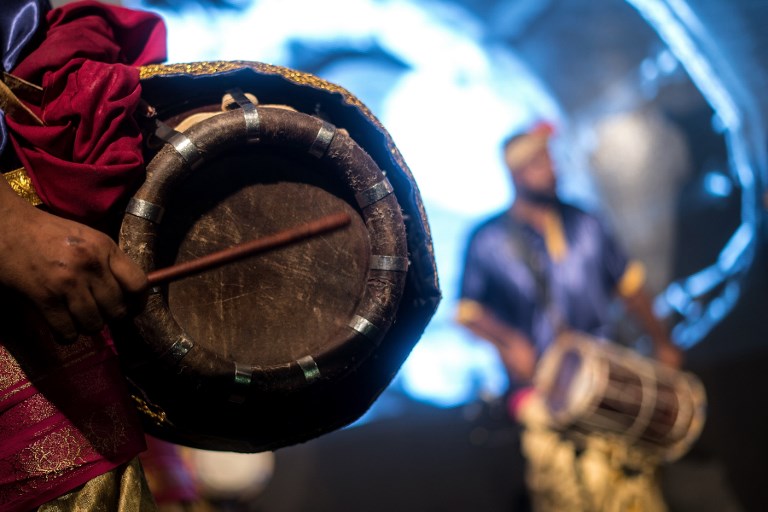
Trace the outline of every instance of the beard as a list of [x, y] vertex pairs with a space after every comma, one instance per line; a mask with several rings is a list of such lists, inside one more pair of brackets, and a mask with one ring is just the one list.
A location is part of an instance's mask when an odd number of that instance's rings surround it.
[[560, 199], [557, 195], [556, 191], [538, 191], [521, 187], [516, 190], [516, 193], [519, 198], [532, 203], [544, 206], [556, 205], [560, 203]]

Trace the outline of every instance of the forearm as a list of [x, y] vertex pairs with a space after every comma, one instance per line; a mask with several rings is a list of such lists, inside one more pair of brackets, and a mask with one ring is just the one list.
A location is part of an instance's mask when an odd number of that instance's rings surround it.
[[477, 303], [463, 300], [457, 315], [457, 321], [476, 335], [492, 343], [499, 352], [502, 362], [519, 384], [529, 384], [533, 376], [535, 365], [535, 353], [533, 345], [526, 335], [519, 330], [501, 321], [487, 309]]
[[74, 340], [79, 333], [98, 332], [103, 328], [105, 321], [123, 317], [130, 311], [139, 311], [143, 305], [146, 287], [146, 276], [117, 246], [108, 236], [82, 224], [59, 217], [35, 208], [17, 195], [5, 180], [0, 180], [0, 252], [4, 255], [0, 265], [0, 284], [19, 293], [30, 300], [43, 315], [55, 332], [66, 340]]
[[644, 289], [640, 289], [630, 296], [623, 298], [628, 311], [640, 324], [643, 330], [651, 337], [655, 344], [660, 343], [665, 343], [669, 341], [669, 331], [660, 319], [654, 313], [650, 294]]
[[682, 353], [678, 347], [673, 343], [668, 328], [656, 315], [654, 311], [651, 296], [645, 289], [641, 288], [633, 294], [627, 297], [624, 297], [624, 301], [630, 314], [639, 321], [644, 331], [648, 334], [652, 341], [655, 357], [661, 361], [673, 367], [680, 367], [682, 363]]
[[521, 340], [525, 340], [525, 336], [518, 330], [500, 321], [486, 308], [477, 302], [465, 300], [460, 303], [456, 318], [457, 322], [464, 326], [480, 337], [490, 342], [498, 347], [505, 347]]

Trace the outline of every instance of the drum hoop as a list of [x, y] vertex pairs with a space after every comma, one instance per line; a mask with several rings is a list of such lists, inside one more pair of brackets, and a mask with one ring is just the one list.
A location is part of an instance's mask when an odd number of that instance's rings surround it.
[[[243, 402], [249, 390], [266, 388], [293, 390], [355, 370], [349, 357], [338, 357], [338, 351], [356, 347], [354, 361], [358, 364], [375, 350], [391, 325], [405, 284], [407, 253], [404, 225], [399, 205], [387, 178], [366, 152], [344, 133], [328, 123], [303, 113], [268, 107], [254, 107], [226, 112], [200, 122], [183, 133], [175, 132], [147, 166], [147, 179], [134, 196], [123, 220], [120, 235], [120, 246], [147, 272], [155, 268], [155, 248], [162, 216], [158, 215], [175, 186], [206, 161], [214, 158], [233, 146], [256, 145], [298, 150], [321, 162], [334, 176], [352, 189], [369, 233], [372, 259], [377, 262], [375, 268], [369, 268], [365, 290], [351, 319], [345, 339], [328, 350], [302, 356], [293, 361], [270, 366], [254, 366], [225, 359], [207, 348], [199, 345], [176, 322], [162, 293], [151, 294], [145, 311], [136, 318], [135, 324], [155, 355], [173, 368], [195, 376], [196, 370], [187, 364], [191, 352], [198, 352], [210, 367], [205, 370], [205, 375], [231, 376], [231, 402]], [[396, 263], [382, 266], [382, 261]]]
[[[689, 432], [689, 428], [696, 416], [696, 405], [691, 401], [686, 400], [682, 401], [678, 399], [678, 416], [670, 431], [672, 438], [680, 438], [681, 440], [685, 438], [684, 434]], [[691, 381], [688, 375], [684, 374], [675, 380], [676, 388], [684, 388], [690, 396], [695, 396]]]
[[[650, 379], [648, 372], [642, 371], [637, 371], [636, 373], [641, 382], [641, 388], [643, 391], [641, 398], [640, 409], [631, 427], [625, 430], [624, 435], [632, 441], [638, 440], [648, 427], [651, 419], [656, 409], [658, 394], [658, 383], [656, 379]], [[636, 362], [643, 365], [645, 369], [651, 369], [650, 373], [655, 375], [654, 368], [643, 361], [639, 360]]]
[[581, 418], [592, 414], [598, 409], [599, 403], [594, 398], [598, 394], [594, 391], [600, 387], [605, 388], [607, 384], [607, 370], [598, 358], [592, 357], [594, 353], [594, 342], [584, 341], [576, 332], [569, 332], [567, 336], [561, 336], [556, 339], [541, 358], [536, 374], [534, 384], [543, 396], [549, 396], [553, 388], [556, 378], [559, 373], [563, 359], [567, 353], [574, 352], [578, 354], [582, 361], [574, 381], [585, 382], [583, 391], [587, 389], [590, 393], [583, 392], [576, 396], [572, 393], [568, 393], [568, 407], [559, 411], [550, 411], [552, 418], [558, 426], [562, 426], [574, 424]]
[[[690, 393], [691, 399], [692, 409], [687, 427], [686, 435], [679, 441], [673, 444], [666, 449], [664, 453], [664, 458], [666, 462], [672, 462], [683, 456], [700, 436], [706, 420], [707, 410], [707, 398], [705, 388], [697, 376], [687, 372], [682, 374], [678, 381], [684, 381], [686, 387]], [[686, 426], [681, 425], [679, 429], [684, 429]], [[677, 423], [673, 428], [678, 427]]]

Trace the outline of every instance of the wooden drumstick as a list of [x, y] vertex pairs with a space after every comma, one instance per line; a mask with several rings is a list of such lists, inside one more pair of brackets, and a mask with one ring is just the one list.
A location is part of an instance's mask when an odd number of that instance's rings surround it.
[[239, 244], [223, 250], [215, 252], [205, 256], [150, 272], [147, 275], [149, 286], [175, 281], [194, 274], [209, 270], [258, 253], [273, 249], [317, 235], [338, 229], [349, 224], [352, 220], [349, 214], [341, 212], [329, 215], [325, 217], [263, 237]]

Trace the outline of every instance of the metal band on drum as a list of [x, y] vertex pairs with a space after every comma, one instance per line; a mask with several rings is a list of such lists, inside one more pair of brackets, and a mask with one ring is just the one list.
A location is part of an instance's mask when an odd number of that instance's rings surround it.
[[163, 207], [145, 200], [140, 199], [133, 197], [135, 198], [131, 198], [126, 208], [126, 213], [138, 217], [145, 219], [155, 224], [159, 224], [161, 222], [165, 212]]
[[374, 323], [367, 319], [358, 315], [355, 315], [348, 325], [353, 329], [353, 330], [367, 338], [374, 341], [380, 336], [381, 329], [374, 324]]
[[202, 155], [196, 145], [183, 133], [179, 132], [162, 122], [158, 121], [154, 135], [174, 149], [190, 169], [196, 169], [203, 161]]
[[235, 372], [233, 382], [233, 391], [229, 399], [230, 402], [238, 404], [244, 403], [248, 396], [248, 392], [253, 378], [253, 368], [249, 366], [246, 367], [242, 366], [235, 362]]
[[408, 259], [403, 257], [384, 255], [372, 255], [370, 260], [369, 267], [372, 270], [376, 270], [398, 272], [407, 272], [410, 263]]
[[360, 208], [363, 209], [385, 198], [392, 193], [394, 189], [385, 177], [382, 180], [374, 184], [368, 188], [357, 193], [356, 195], [356, 199]]
[[247, 136], [247, 142], [252, 143], [257, 142], [259, 138], [260, 128], [260, 118], [255, 104], [251, 102], [245, 94], [238, 88], [227, 91], [238, 105], [241, 109], [245, 123], [245, 127]]
[[319, 159], [324, 156], [330, 145], [335, 134], [335, 127], [325, 121], [318, 131], [314, 141], [310, 147], [308, 152], [312, 156]]
[[170, 345], [167, 352], [161, 357], [166, 361], [175, 366], [179, 365], [189, 352], [195, 347], [195, 342], [185, 335], [183, 335]]
[[316, 362], [312, 356], [306, 356], [301, 358], [296, 361], [299, 366], [302, 370], [304, 374], [306, 381], [310, 383], [320, 378], [321, 377], [321, 373], [318, 366]]

